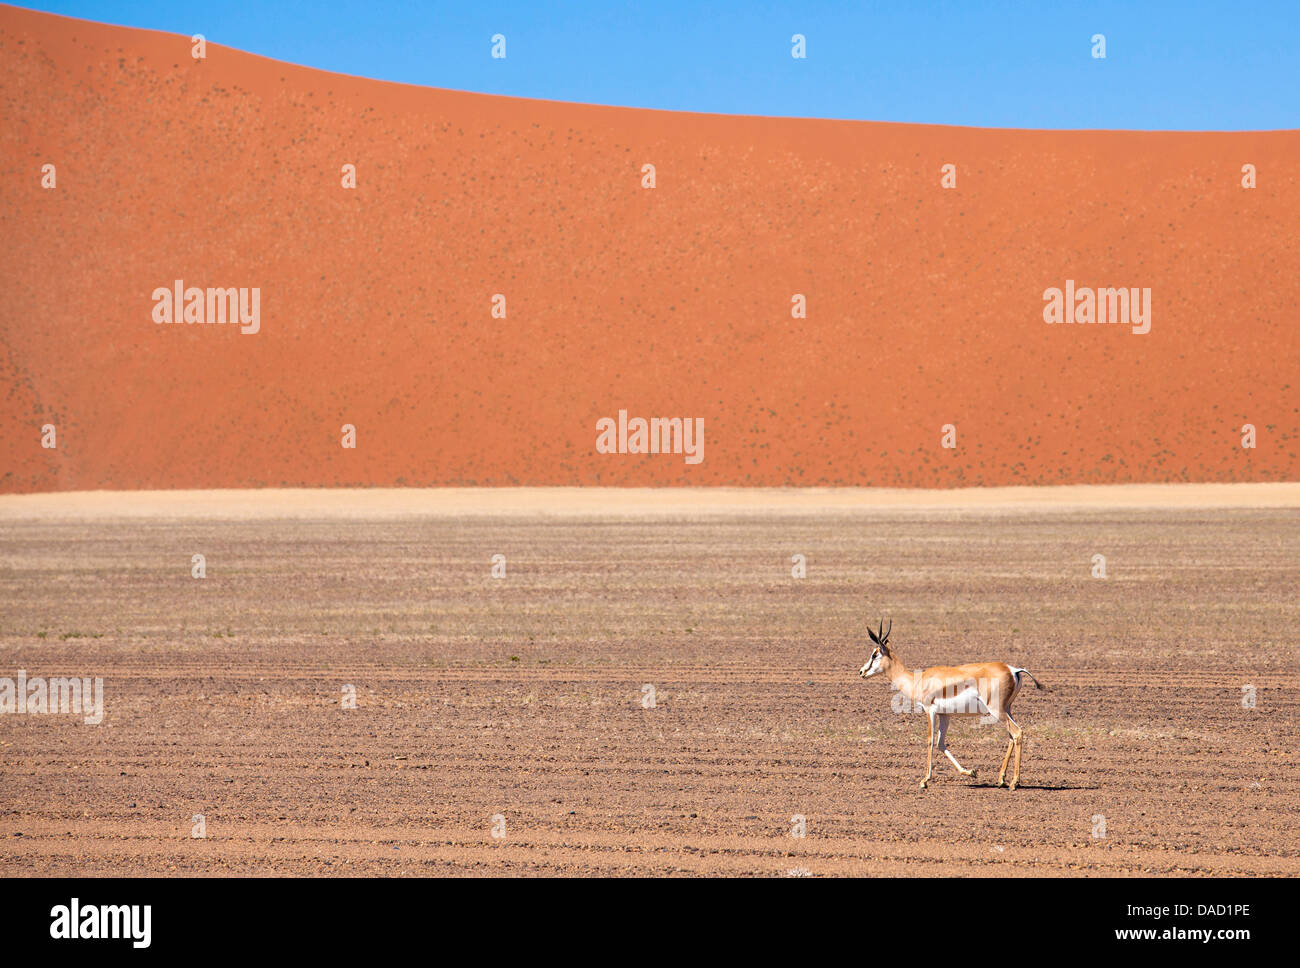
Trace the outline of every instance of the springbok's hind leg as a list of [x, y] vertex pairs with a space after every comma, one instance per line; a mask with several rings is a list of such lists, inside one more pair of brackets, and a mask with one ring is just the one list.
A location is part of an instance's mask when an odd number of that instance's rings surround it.
[[1008, 765], [1014, 748], [1015, 756], [1015, 769], [1009, 789], [1014, 790], [1017, 784], [1019, 776], [1019, 766], [1023, 733], [1020, 727], [1011, 717], [1007, 708], [997, 709], [984, 705], [984, 709], [1007, 728], [1010, 738], [1009, 744], [1001, 766], [997, 786], [1003, 786]]
[[936, 743], [935, 728], [935, 714], [932, 707], [927, 710], [929, 720], [930, 736], [927, 748], [927, 769], [925, 777], [920, 781], [920, 787], [923, 789], [927, 788], [929, 782], [932, 777], [932, 763], [933, 751]]
[[1014, 790], [1018, 784], [1020, 774], [1021, 756], [1024, 744], [1023, 737], [1023, 732], [1018, 730], [1015, 743], [1015, 757], [1013, 778], [1008, 789]]
[[1005, 786], [1005, 775], [1010, 761], [1013, 748], [1015, 744], [1013, 740], [1009, 739], [1007, 750], [1001, 765], [997, 786], [1001, 787]]
[[[1023, 744], [1023, 730], [1007, 715], [1004, 720], [1010, 735], [1015, 755], [1014, 771], [1008, 790], [1015, 790], [1019, 780], [1021, 755]], [[1004, 775], [1006, 766], [1004, 761], [1003, 771]], [[1010, 754], [1010, 748], [1007, 753]]]

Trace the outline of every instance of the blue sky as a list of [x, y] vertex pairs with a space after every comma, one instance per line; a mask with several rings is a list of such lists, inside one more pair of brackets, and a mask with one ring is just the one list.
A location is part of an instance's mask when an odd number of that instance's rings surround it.
[[[589, 2], [334, 2], [259, 2], [70, 0], [20, 5], [92, 20], [208, 37], [210, 41], [286, 61], [366, 77], [488, 93], [674, 110], [1029, 128], [1220, 130], [1300, 128], [1300, 0], [1249, 2], [1146, 0], [1103, 2], [1044, 0], [818, 3], [723, 2], [714, 4]], [[807, 37], [807, 59], [791, 58], [791, 36], [799, 32]], [[506, 35], [506, 60], [490, 58], [491, 36]], [[1091, 37], [1106, 35], [1106, 60], [1091, 57]]]

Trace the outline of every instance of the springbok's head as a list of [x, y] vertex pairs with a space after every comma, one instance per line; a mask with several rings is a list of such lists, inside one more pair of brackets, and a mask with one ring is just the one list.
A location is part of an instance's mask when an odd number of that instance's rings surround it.
[[869, 659], [859, 670], [860, 677], [869, 678], [878, 673], [893, 660], [892, 653], [888, 645], [888, 640], [892, 626], [892, 619], [887, 629], [881, 621], [879, 630], [873, 634], [868, 628], [868, 634], [875, 646]]

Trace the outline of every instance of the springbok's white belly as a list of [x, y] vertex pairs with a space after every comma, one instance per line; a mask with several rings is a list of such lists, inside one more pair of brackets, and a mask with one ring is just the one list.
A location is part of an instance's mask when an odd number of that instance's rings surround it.
[[942, 697], [935, 697], [931, 704], [936, 714], [943, 715], [969, 715], [984, 716], [988, 711], [980, 696], [978, 688], [972, 685], [954, 696]]

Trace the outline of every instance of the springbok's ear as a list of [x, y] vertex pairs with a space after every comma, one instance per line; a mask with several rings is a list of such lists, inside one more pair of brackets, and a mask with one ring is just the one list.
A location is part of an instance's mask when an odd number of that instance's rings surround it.
[[880, 644], [880, 640], [877, 637], [875, 633], [868, 629], [868, 634], [872, 642], [878, 645]]

